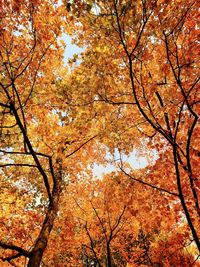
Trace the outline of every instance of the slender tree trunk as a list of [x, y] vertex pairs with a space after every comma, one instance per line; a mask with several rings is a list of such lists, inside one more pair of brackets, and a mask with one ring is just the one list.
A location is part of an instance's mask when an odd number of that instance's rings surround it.
[[200, 242], [199, 237], [197, 233], [197, 231], [191, 217], [188, 207], [187, 207], [183, 192], [181, 182], [181, 178], [179, 170], [179, 166], [177, 156], [177, 150], [176, 145], [174, 145], [173, 150], [174, 162], [176, 175], [178, 191], [179, 191], [179, 196], [182, 207], [185, 214], [188, 225], [190, 229], [195, 242], [199, 252], [200, 254]]
[[49, 204], [49, 206], [42, 228], [34, 246], [32, 250], [30, 258], [27, 267], [39, 267], [42, 259], [43, 254], [47, 246], [49, 237], [52, 229], [53, 227], [54, 221], [57, 215], [58, 209], [59, 200], [61, 192], [61, 179], [59, 179], [54, 186], [52, 194], [52, 203]]
[[108, 242], [107, 245], [107, 267], [112, 267], [111, 256], [110, 248], [110, 244]]

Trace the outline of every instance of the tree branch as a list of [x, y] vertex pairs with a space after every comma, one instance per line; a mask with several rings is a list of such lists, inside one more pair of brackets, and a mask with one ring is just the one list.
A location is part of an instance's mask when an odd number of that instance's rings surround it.
[[139, 182], [140, 183], [145, 185], [154, 189], [156, 189], [163, 192], [167, 193], [174, 196], [179, 197], [179, 194], [177, 193], [172, 192], [166, 189], [159, 187], [155, 185], [150, 184], [139, 179], [134, 177], [129, 174], [121, 167], [119, 167], [122, 172], [127, 176], [135, 181]]
[[48, 178], [44, 170], [43, 169], [42, 165], [41, 165], [29, 139], [19, 116], [12, 100], [9, 101], [11, 101], [10, 105], [14, 115], [17, 123], [21, 131], [24, 138], [25, 143], [26, 143], [29, 150], [37, 166], [37, 167], [43, 178], [44, 182], [47, 192], [49, 199], [50, 202], [52, 202], [52, 197], [50, 187], [48, 180]]
[[23, 256], [28, 257], [32, 256], [31, 255], [31, 253], [18, 246], [12, 244], [8, 244], [1, 241], [0, 242], [0, 247], [2, 247], [2, 248], [16, 251]]
[[[67, 158], [71, 156], [77, 152], [78, 151], [89, 142], [95, 138], [96, 137], [98, 136], [96, 135], [92, 137], [82, 144], [76, 149], [72, 152], [67, 155], [66, 154], [66, 158]], [[65, 152], [65, 149], [64, 150]]]
[[10, 167], [14, 166], [19, 167], [33, 167], [37, 168], [37, 165], [22, 163], [8, 163], [4, 164], [0, 164], [0, 167]]

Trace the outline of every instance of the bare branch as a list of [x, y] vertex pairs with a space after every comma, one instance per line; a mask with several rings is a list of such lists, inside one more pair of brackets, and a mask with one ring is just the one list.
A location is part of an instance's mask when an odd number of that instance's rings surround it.
[[91, 249], [94, 255], [94, 256], [98, 263], [99, 267], [101, 267], [101, 265], [98, 257], [94, 247], [94, 243], [90, 233], [87, 226], [87, 221], [84, 226], [87, 234], [89, 238], [91, 247], [90, 247], [86, 245], [85, 246]]
[[153, 185], [151, 184], [146, 182], [134, 177], [129, 174], [121, 167], [119, 167], [122, 172], [127, 176], [135, 181], [139, 182], [140, 183], [145, 185], [154, 189], [156, 189], [163, 192], [167, 193], [174, 196], [179, 197], [179, 194], [177, 193], [172, 192], [166, 189], [158, 187], [159, 186]]
[[37, 168], [37, 166], [32, 164], [20, 163], [8, 163], [4, 164], [0, 164], [0, 167], [33, 167]]
[[18, 246], [12, 244], [8, 244], [1, 241], [0, 242], [0, 247], [5, 248], [3, 249], [8, 249], [16, 251], [22, 255], [26, 257], [30, 257], [31, 255], [31, 253]]
[[[70, 157], [71, 156], [77, 152], [78, 151], [84, 146], [92, 140], [98, 136], [96, 135], [92, 137], [79, 146], [79, 147], [72, 152], [67, 155], [66, 154], [66, 158]], [[65, 152], [65, 149], [64, 150]]]

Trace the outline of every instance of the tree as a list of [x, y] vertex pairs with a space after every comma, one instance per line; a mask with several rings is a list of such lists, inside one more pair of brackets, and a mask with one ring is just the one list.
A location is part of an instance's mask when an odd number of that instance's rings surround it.
[[[47, 62], [44, 57], [48, 58], [51, 53], [51, 62], [60, 57], [60, 52], [58, 53], [54, 47], [58, 45], [56, 38], [60, 35], [61, 22], [59, 18], [53, 22], [51, 16], [58, 11], [54, 2], [46, 1], [47, 9], [40, 3], [35, 1], [27, 1], [23, 3], [16, 1], [11, 2], [3, 1], [1, 4], [1, 49], [0, 53], [1, 59], [1, 105], [1, 138], [2, 142], [1, 151], [3, 158], [1, 176], [4, 180], [11, 179], [11, 188], [17, 189], [16, 183], [24, 182], [24, 176], [28, 174], [31, 178], [26, 180], [26, 184], [31, 193], [34, 189], [34, 184], [31, 188], [31, 180], [39, 176], [39, 186], [44, 183], [46, 192], [48, 197], [48, 206], [41, 230], [31, 250], [27, 250], [10, 242], [1, 241], [1, 247], [15, 251], [15, 253], [2, 259], [9, 262], [22, 256], [29, 258], [28, 266], [39, 266], [43, 252], [47, 245], [48, 237], [51, 231], [58, 207], [59, 196], [61, 191], [61, 179], [60, 166], [57, 159], [57, 168], [56, 173], [53, 167], [52, 158], [45, 153], [40, 153], [40, 150], [36, 148], [37, 144], [32, 139], [31, 124], [33, 120], [37, 121], [37, 114], [30, 113], [33, 106], [37, 103], [37, 109], [41, 104], [38, 100], [34, 101], [34, 96], [40, 91], [44, 90], [45, 84], [46, 76], [43, 80], [43, 75], [50, 70], [49, 80], [53, 78], [52, 68], [47, 67]], [[48, 166], [53, 183], [51, 188], [48, 176], [45, 169]], [[49, 33], [47, 32], [47, 20], [51, 25]], [[39, 86], [41, 81], [44, 86]], [[26, 199], [24, 206], [26, 209]], [[32, 171], [35, 167], [35, 172]], [[41, 191], [37, 188], [36, 190]]]
[[[176, 211], [163, 203], [163, 196], [158, 194], [152, 189], [147, 188], [142, 190], [142, 185], [125, 177], [120, 173], [112, 173], [104, 176], [101, 180], [88, 179], [74, 184], [68, 187], [69, 193], [67, 197], [62, 198], [65, 204], [62, 203], [63, 210], [62, 217], [66, 218], [64, 224], [60, 222], [58, 226], [60, 230], [62, 238], [69, 242], [68, 235], [69, 231], [67, 225], [70, 225], [71, 233], [70, 240], [74, 241], [68, 245], [63, 246], [59, 252], [52, 247], [49, 254], [52, 254], [45, 257], [44, 261], [56, 266], [75, 266], [79, 263], [79, 266], [127, 266], [127, 264], [135, 266], [164, 266], [169, 262], [180, 266], [181, 259], [189, 264], [194, 261], [193, 257], [190, 253], [185, 251], [185, 247], [190, 243], [189, 239], [185, 237], [186, 228], [185, 224], [180, 225], [180, 221], [177, 222], [177, 218]], [[71, 220], [67, 222], [70, 213], [72, 215]], [[49, 260], [52, 256], [54, 259], [54, 264]], [[52, 246], [58, 237], [52, 240]], [[66, 258], [62, 256], [67, 254]], [[66, 241], [59, 241], [62, 243]]]
[[[176, 196], [181, 206], [197, 248], [200, 250], [199, 235], [199, 184], [198, 180], [199, 172], [199, 155], [198, 134], [199, 102], [198, 93], [199, 78], [197, 52], [199, 47], [198, 38], [198, 26], [197, 13], [198, 5], [196, 1], [155, 1], [92, 1], [93, 8], [87, 12], [83, 8], [77, 19], [81, 24], [76, 23], [77, 33], [75, 37], [75, 42], [86, 46], [86, 51], [83, 56], [81, 65], [84, 69], [84, 75], [91, 78], [92, 87], [88, 81], [87, 92], [89, 87], [91, 98], [89, 103], [103, 102], [110, 106], [112, 116], [107, 112], [106, 117], [111, 119], [111, 131], [115, 130], [118, 147], [126, 153], [131, 152], [132, 148], [131, 144], [138, 141], [134, 137], [132, 142], [130, 140], [133, 135], [137, 136], [142, 133], [148, 141], [147, 147], [154, 147], [160, 156], [153, 168], [153, 175], [147, 177], [146, 181], [142, 179], [142, 183]], [[76, 15], [76, 6], [82, 1], [74, 1], [71, 10]], [[134, 177], [121, 166], [123, 172], [134, 179]], [[112, 114], [113, 106], [119, 107], [115, 111], [116, 117]], [[84, 84], [82, 88], [84, 100]]]
[[[165, 266], [198, 265], [199, 249], [199, 150], [198, 131], [199, 101], [198, 88], [199, 82], [197, 52], [199, 47], [197, 1], [171, 1], [156, 0], [126, 1], [118, 0], [100, 1], [80, 0], [68, 1], [44, 0], [33, 0], [19, 1], [0, 1], [0, 54], [1, 60], [0, 91], [0, 179], [1, 183], [0, 200], [2, 207], [0, 211], [1, 234], [0, 245], [2, 266], [70, 266], [98, 264], [102, 266], [127, 266]], [[75, 55], [69, 62], [70, 72], [63, 62], [63, 49], [62, 32], [70, 34], [76, 43], [85, 48], [81, 55]], [[130, 155], [136, 149], [149, 160], [149, 166], [140, 170], [133, 170], [130, 164], [123, 161], [124, 155]], [[118, 168], [120, 172], [96, 178], [93, 173], [94, 164], [105, 164], [110, 163]], [[162, 263], [160, 255], [165, 255]], [[196, 244], [197, 250], [192, 247]]]
[[[14, 264], [15, 260], [22, 264], [21, 256], [28, 258], [28, 266], [39, 266], [58, 212], [58, 205], [64, 182], [66, 178], [66, 165], [71, 163], [67, 159], [80, 149], [94, 137], [90, 131], [85, 135], [86, 131], [84, 122], [79, 125], [72, 115], [73, 111], [64, 106], [64, 99], [56, 84], [60, 82], [62, 71], [59, 65], [62, 61], [63, 48], [59, 39], [64, 21], [64, 16], [62, 8], [56, 1], [27, 1], [23, 2], [17, 1], [1, 1], [1, 35], [0, 40], [1, 74], [0, 80], [1, 92], [0, 101], [1, 119], [1, 180], [9, 194], [16, 194], [10, 199], [17, 204], [9, 216], [2, 218], [4, 227], [2, 231], [3, 237], [0, 243], [2, 249], [13, 251], [7, 255], [1, 256], [2, 260]], [[13, 231], [8, 232], [6, 225], [11, 225], [15, 227]], [[4, 206], [6, 213], [8, 208]], [[83, 135], [79, 135], [82, 130]], [[24, 229], [21, 224], [25, 224]], [[68, 175], [70, 176], [70, 169]]]

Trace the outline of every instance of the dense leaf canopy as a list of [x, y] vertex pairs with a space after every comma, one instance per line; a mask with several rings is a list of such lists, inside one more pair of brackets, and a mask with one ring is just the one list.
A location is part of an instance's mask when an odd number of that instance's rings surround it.
[[[0, 263], [1, 267], [18, 266], [37, 267], [41, 266], [70, 267], [135, 267], [144, 266], [177, 267], [200, 266], [200, 179], [200, 161], [199, 116], [200, 110], [199, 79], [199, 3], [195, 0], [76, 0], [69, 1], [45, 0], [0, 0], [0, 186]], [[72, 39], [73, 43], [80, 47], [82, 52], [73, 56], [68, 62], [64, 61], [65, 44], [63, 36], [67, 34]], [[147, 162], [146, 167], [135, 168], [135, 154]], [[98, 166], [101, 171], [97, 175], [94, 169]]]

